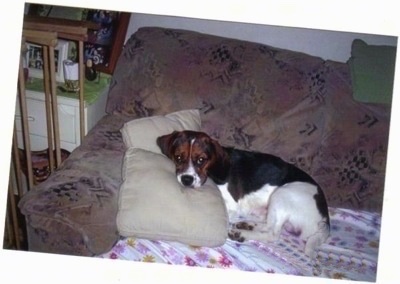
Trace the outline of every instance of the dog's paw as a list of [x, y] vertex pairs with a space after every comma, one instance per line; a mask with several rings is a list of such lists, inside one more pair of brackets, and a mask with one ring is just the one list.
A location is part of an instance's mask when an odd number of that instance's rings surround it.
[[234, 226], [236, 229], [243, 230], [252, 231], [256, 225], [254, 224], [249, 223], [244, 221], [240, 222], [238, 222], [234, 224]]
[[228, 237], [232, 240], [240, 242], [244, 242], [245, 240], [245, 239], [242, 235], [240, 231], [234, 230], [230, 230], [228, 233]]

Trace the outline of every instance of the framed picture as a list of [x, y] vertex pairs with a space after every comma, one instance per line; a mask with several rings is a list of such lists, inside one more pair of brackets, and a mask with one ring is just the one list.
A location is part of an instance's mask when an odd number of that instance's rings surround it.
[[110, 74], [113, 72], [117, 60], [122, 50], [130, 17], [130, 13], [125, 13], [112, 11], [98, 10], [87, 10], [85, 14], [86, 18], [85, 20], [97, 23], [101, 27], [97, 30], [88, 30], [88, 39], [84, 47], [84, 62], [91, 60], [94, 68], [98, 71]]
[[130, 18], [130, 13], [119, 12], [115, 11], [67, 7], [52, 5], [33, 4], [31, 3], [27, 12], [28, 15], [32, 15], [44, 17], [66, 19], [78, 21], [93, 22], [97, 24], [98, 29], [88, 31], [88, 39], [84, 45], [84, 63], [91, 59], [93, 68], [97, 71], [105, 73], [112, 74], [118, 58], [122, 50]]
[[[28, 43], [27, 46], [26, 61], [26, 65], [29, 70], [29, 77], [36, 78], [43, 78], [44, 74], [43, 65], [44, 65], [43, 58], [43, 50], [42, 46]], [[63, 65], [63, 61], [68, 58], [68, 41], [58, 40], [58, 44], [55, 48], [54, 57], [55, 55], [55, 80], [58, 82], [64, 82]]]

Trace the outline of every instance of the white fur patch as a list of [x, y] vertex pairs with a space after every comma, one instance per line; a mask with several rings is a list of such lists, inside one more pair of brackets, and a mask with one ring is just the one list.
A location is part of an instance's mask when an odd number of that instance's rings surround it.
[[192, 147], [195, 141], [195, 139], [192, 139], [190, 143], [189, 158], [189, 163], [187, 169], [183, 172], [178, 174], [177, 176], [178, 182], [182, 184], [181, 177], [184, 175], [188, 175], [193, 177], [193, 182], [191, 186], [195, 188], [197, 188], [201, 186], [201, 179], [198, 174], [197, 174], [192, 161]]
[[238, 204], [233, 198], [231, 195], [228, 190], [228, 183], [226, 183], [222, 185], [218, 185], [218, 187], [221, 193], [223, 198], [229, 215], [229, 219], [231, 220], [235, 218], [237, 214], [238, 210]]
[[235, 201], [228, 190], [228, 183], [218, 186], [218, 187], [222, 195], [229, 214], [229, 218], [231, 222], [234, 222], [237, 218], [242, 217], [246, 217], [247, 220], [252, 220], [256, 221], [265, 220], [266, 216], [269, 199], [271, 194], [277, 187], [269, 185], [270, 184], [265, 185], [260, 189], [256, 191], [246, 195], [237, 202]]
[[317, 186], [303, 182], [292, 182], [282, 186], [275, 192], [271, 198], [271, 215], [272, 213], [271, 219], [275, 221], [274, 226], [281, 226], [288, 221], [292, 225], [294, 229], [300, 229], [303, 237], [308, 238], [319, 230], [318, 225], [322, 218], [318, 210], [314, 196], [317, 192]]
[[268, 205], [270, 197], [277, 187], [278, 186], [272, 186], [266, 183], [263, 187], [256, 191], [246, 195], [238, 201], [239, 208], [239, 215], [251, 217], [257, 220], [265, 220], [267, 213]]

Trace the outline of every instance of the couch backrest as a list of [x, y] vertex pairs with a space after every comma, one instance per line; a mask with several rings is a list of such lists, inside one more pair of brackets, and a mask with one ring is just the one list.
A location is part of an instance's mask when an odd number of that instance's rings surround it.
[[133, 34], [126, 44], [115, 69], [107, 103], [107, 112], [137, 117], [164, 114], [178, 110], [196, 108], [201, 110], [203, 130], [225, 145], [275, 154], [307, 171], [318, 181], [325, 191], [330, 206], [367, 209], [375, 211], [381, 210], [382, 202], [390, 110], [389, 106], [365, 104], [354, 101], [348, 67], [345, 63], [332, 62], [298, 52], [280, 49], [265, 45], [182, 30], [146, 27]]

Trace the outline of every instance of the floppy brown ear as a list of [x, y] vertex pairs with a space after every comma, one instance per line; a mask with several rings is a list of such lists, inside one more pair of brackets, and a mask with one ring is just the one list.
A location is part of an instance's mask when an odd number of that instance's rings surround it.
[[226, 182], [227, 179], [230, 166], [229, 156], [223, 148], [216, 140], [212, 139], [211, 138], [210, 145], [212, 146], [214, 153], [214, 155], [209, 168], [208, 170], [208, 174], [217, 184], [221, 184]]
[[211, 138], [211, 144], [213, 145], [214, 151], [216, 156], [219, 161], [224, 161], [228, 158], [226, 153], [223, 149], [223, 148], [219, 143], [219, 142]]
[[177, 133], [176, 131], [172, 132], [172, 133], [158, 137], [156, 141], [157, 143], [157, 144], [161, 150], [162, 153], [168, 157], [171, 158], [171, 147], [172, 143], [175, 139]]

